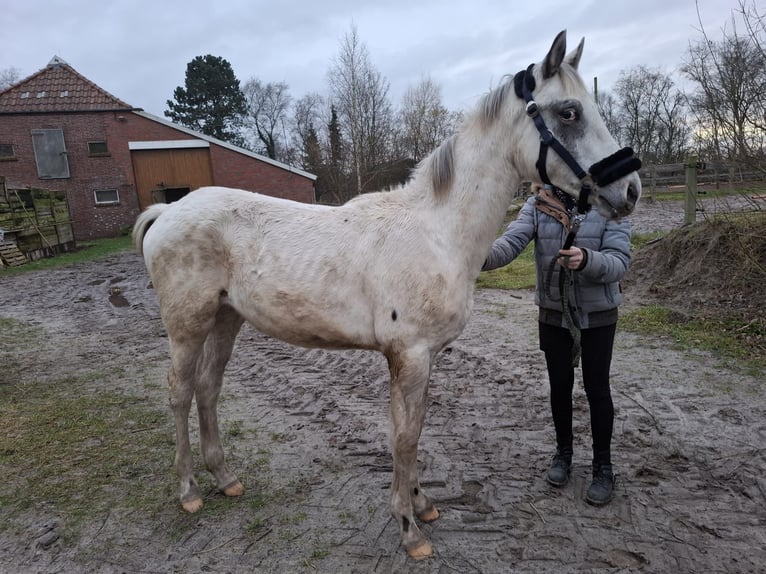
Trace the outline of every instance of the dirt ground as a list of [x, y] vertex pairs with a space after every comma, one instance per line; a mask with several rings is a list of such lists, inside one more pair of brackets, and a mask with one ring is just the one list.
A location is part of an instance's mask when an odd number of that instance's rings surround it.
[[[32, 512], [26, 528], [0, 529], [0, 573], [318, 572], [347, 573], [394, 572], [429, 573], [570, 572], [764, 572], [766, 568], [766, 394], [763, 378], [725, 369], [710, 353], [675, 350], [669, 340], [636, 336], [618, 329], [612, 372], [616, 419], [613, 445], [619, 484], [612, 504], [598, 509], [583, 502], [590, 475], [588, 406], [579, 383], [575, 398], [575, 459], [571, 483], [561, 490], [547, 486], [543, 478], [554, 442], [542, 354], [537, 348], [536, 313], [532, 292], [483, 290], [476, 293], [475, 311], [462, 336], [440, 355], [433, 370], [429, 410], [420, 446], [421, 482], [437, 502], [442, 518], [423, 528], [434, 544], [435, 556], [420, 563], [406, 558], [387, 508], [392, 465], [388, 443], [388, 373], [383, 356], [364, 351], [332, 352], [294, 348], [244, 328], [227, 371], [220, 411], [221, 424], [245, 429], [225, 441], [233, 469], [251, 468], [263, 448], [271, 454], [259, 471], [296, 492], [252, 529], [258, 490], [248, 473], [239, 473], [248, 490], [242, 499], [213, 513], [207, 504], [181, 539], [170, 534], [166, 523], [182, 510], [170, 494], [164, 514], [110, 511], [83, 531], [78, 541], [68, 544], [58, 534], [64, 527], [53, 502]], [[44, 327], [51, 340], [66, 342], [48, 349], [36, 376], [44, 378], [87, 371], [100, 362], [119, 367], [128, 375], [100, 385], [122, 385], [125, 392], [153, 395], [163, 408], [167, 347], [154, 294], [140, 258], [126, 252], [98, 262], [0, 279], [0, 316]], [[680, 213], [646, 204], [635, 226], [675, 227]], [[145, 453], [172, 465], [173, 450]], [[130, 385], [130, 377], [156, 379], [156, 386]], [[628, 289], [626, 307], [640, 304]]]

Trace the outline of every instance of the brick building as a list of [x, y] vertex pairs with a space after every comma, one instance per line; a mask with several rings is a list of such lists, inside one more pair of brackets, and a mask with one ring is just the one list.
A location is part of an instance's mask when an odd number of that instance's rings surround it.
[[199, 187], [210, 185], [234, 187], [308, 203], [315, 202], [314, 185], [316, 176], [151, 115], [116, 98], [77, 72], [63, 60], [54, 57], [46, 68], [0, 92], [0, 176], [5, 176], [9, 187], [37, 187], [66, 192], [77, 240], [114, 236], [132, 224], [140, 211], [152, 203], [172, 201]]

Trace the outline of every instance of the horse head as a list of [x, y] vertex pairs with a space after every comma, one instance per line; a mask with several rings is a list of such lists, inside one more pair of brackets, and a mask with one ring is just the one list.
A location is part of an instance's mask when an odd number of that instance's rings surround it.
[[516, 166], [523, 175], [555, 186], [578, 198], [578, 207], [581, 212], [587, 210], [587, 204], [595, 205], [601, 214], [610, 219], [626, 216], [633, 211], [641, 193], [641, 183], [637, 172], [641, 164], [630, 148], [620, 148], [604, 123], [592, 94], [588, 91], [577, 70], [583, 50], [584, 38], [571, 53], [566, 54], [566, 31], [558, 33], [545, 59], [520, 72], [514, 78], [515, 94], [526, 103], [525, 112], [528, 117], [522, 120], [521, 138], [526, 142], [540, 141], [539, 145], [525, 145], [515, 152]]

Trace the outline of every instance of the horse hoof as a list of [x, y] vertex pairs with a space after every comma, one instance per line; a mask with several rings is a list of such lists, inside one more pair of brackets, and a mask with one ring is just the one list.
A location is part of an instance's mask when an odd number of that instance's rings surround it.
[[198, 497], [193, 498], [182, 502], [182, 506], [185, 511], [189, 513], [195, 513], [199, 511], [202, 507], [203, 503], [202, 499]]
[[426, 510], [421, 514], [418, 517], [422, 522], [429, 523], [434, 521], [438, 519], [440, 515], [439, 511], [436, 507], [432, 505], [429, 509]]
[[242, 496], [244, 493], [244, 487], [238, 480], [222, 490], [226, 496], [233, 497]]
[[428, 541], [424, 541], [424, 542], [417, 546], [413, 548], [407, 550], [407, 554], [412, 558], [417, 561], [425, 559], [431, 556], [433, 552], [432, 549], [432, 545]]

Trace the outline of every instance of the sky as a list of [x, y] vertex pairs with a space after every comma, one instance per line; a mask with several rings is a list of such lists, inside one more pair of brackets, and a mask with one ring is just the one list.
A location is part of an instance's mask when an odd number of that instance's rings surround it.
[[389, 98], [398, 107], [406, 90], [428, 77], [441, 88], [442, 102], [450, 110], [470, 110], [482, 95], [500, 83], [504, 78], [543, 58], [558, 31], [566, 29], [569, 51], [584, 37], [586, 43], [579, 70], [590, 86], [597, 77], [599, 91], [610, 90], [622, 72], [641, 65], [667, 73], [682, 84], [678, 71], [690, 42], [701, 39], [701, 25], [712, 39], [719, 39], [722, 28], [732, 29], [731, 13], [740, 0], [535, 0], [213, 0], [2, 0], [0, 69], [17, 68], [22, 79], [45, 67], [54, 55], [61, 57], [81, 74], [125, 102], [162, 118], [175, 88], [184, 85], [186, 66], [193, 58], [209, 54], [228, 60], [241, 84], [255, 77], [264, 83], [285, 81], [294, 100], [310, 93], [329, 95], [328, 73], [340, 51], [342, 40], [355, 28], [371, 62], [389, 84]]

